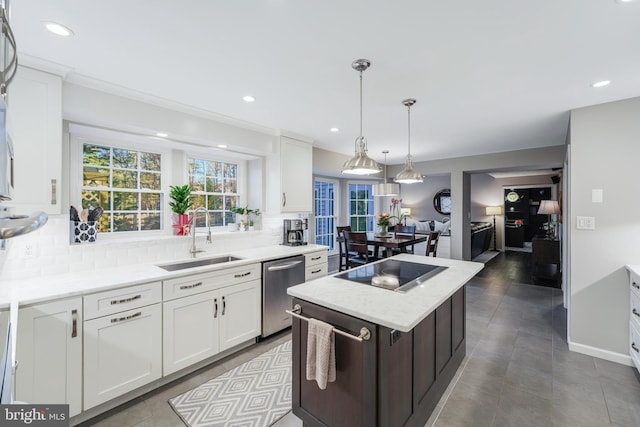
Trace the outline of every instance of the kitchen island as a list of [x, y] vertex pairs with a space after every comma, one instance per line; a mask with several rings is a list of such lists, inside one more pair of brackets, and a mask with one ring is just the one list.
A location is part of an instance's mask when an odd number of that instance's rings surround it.
[[[308, 426], [424, 426], [465, 355], [465, 303], [464, 284], [483, 268], [484, 264], [403, 254], [392, 258], [289, 288], [297, 315], [294, 319], [292, 332], [293, 350], [293, 412]], [[325, 390], [319, 389], [315, 381], [306, 381], [305, 374], [307, 331], [307, 318], [314, 318], [332, 324], [340, 333], [335, 333], [336, 381], [328, 384]], [[424, 275], [420, 269], [424, 266], [436, 269]], [[411, 288], [401, 292], [391, 289], [398, 286]], [[383, 287], [371, 285], [371, 275], [376, 277], [375, 282]], [[382, 272], [386, 280], [378, 280]]]

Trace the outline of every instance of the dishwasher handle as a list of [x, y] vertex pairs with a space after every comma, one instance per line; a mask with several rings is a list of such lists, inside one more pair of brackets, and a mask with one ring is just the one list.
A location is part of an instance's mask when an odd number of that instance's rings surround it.
[[277, 271], [289, 269], [294, 267], [304, 262], [304, 260], [296, 260], [298, 261], [293, 261], [273, 266], [268, 267], [266, 271]]

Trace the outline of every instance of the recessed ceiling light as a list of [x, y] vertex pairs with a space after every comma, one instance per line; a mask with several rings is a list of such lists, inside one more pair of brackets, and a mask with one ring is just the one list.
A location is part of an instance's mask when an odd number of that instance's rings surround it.
[[608, 86], [611, 82], [612, 81], [606, 80], [602, 80], [604, 81], [599, 81], [595, 83], [592, 84], [592, 87], [597, 88]]
[[248, 95], [247, 95], [242, 98], [245, 102], [249, 102], [250, 103], [255, 101], [255, 97]]
[[46, 29], [53, 33], [57, 35], [68, 37], [68, 36], [72, 36], [74, 34], [72, 30], [71, 30], [67, 27], [57, 23], [53, 22], [44, 22]]
[[225, 144], [218, 144], [217, 147], [220, 148], [226, 148], [229, 147]]
[[634, 1], [632, 0], [616, 0], [616, 2], [621, 3], [628, 3]]
[[335, 127], [333, 127], [329, 129], [331, 130], [329, 131], [334, 132], [339, 132], [339, 128]]
[[157, 135], [156, 136], [165, 138], [169, 136], [168, 135], [167, 133], [159, 132], [155, 134]]

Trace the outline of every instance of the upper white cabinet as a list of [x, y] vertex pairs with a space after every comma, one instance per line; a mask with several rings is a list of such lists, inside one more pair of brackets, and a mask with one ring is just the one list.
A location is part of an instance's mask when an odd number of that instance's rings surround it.
[[8, 127], [14, 147], [15, 158], [14, 163], [15, 167], [13, 201], [7, 204], [19, 208], [19, 213], [28, 213], [41, 210], [51, 214], [58, 214], [62, 212], [60, 198], [62, 150], [62, 80], [60, 76], [24, 67], [18, 67], [17, 74], [8, 89]]
[[19, 309], [17, 348], [16, 357], [18, 364], [16, 375], [16, 400], [36, 404], [69, 404], [70, 417], [79, 414], [81, 410], [82, 394], [82, 341], [83, 333], [82, 310], [82, 299], [78, 297]]
[[281, 200], [280, 211], [283, 213], [297, 213], [312, 212], [313, 208], [313, 181], [312, 172], [313, 164], [312, 159], [313, 153], [311, 144], [293, 139], [282, 135], [281, 140], [281, 154], [280, 158], [281, 180]]

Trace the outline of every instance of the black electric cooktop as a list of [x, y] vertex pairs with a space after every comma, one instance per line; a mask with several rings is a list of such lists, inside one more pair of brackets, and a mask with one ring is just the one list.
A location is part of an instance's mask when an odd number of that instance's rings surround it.
[[399, 292], [405, 292], [411, 288], [421, 284], [430, 278], [445, 270], [447, 267], [390, 259], [377, 263], [369, 264], [337, 274], [334, 277], [351, 281], [366, 285], [375, 286]]

